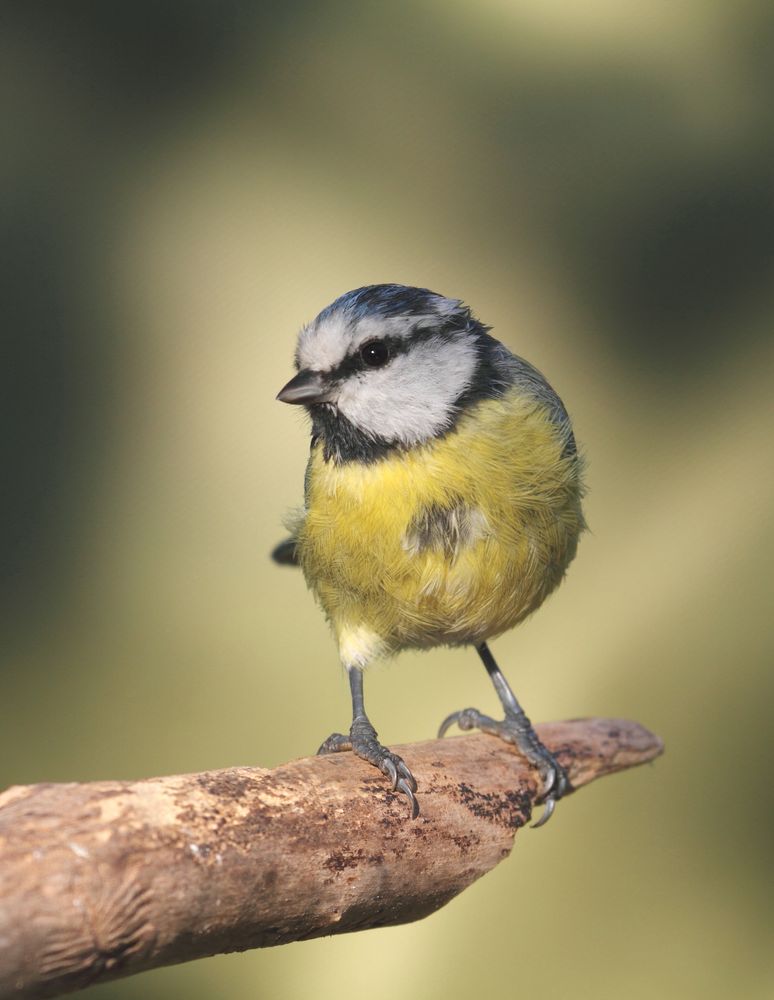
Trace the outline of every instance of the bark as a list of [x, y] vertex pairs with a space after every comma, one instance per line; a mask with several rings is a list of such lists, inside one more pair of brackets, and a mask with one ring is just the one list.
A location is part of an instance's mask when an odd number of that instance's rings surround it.
[[[490, 736], [477, 734], [393, 748], [407, 760], [419, 784], [420, 816], [410, 821], [406, 799], [392, 792], [381, 773], [349, 754], [296, 760], [272, 770], [247, 767], [130, 782], [116, 781], [12, 787], [0, 796], [0, 998], [52, 996], [139, 971], [208, 955], [417, 920], [437, 910], [510, 853], [516, 832], [528, 821], [538, 790], [534, 773], [509, 746]], [[654, 759], [663, 750], [661, 740], [634, 722], [591, 718], [538, 726], [540, 737], [566, 767], [575, 789], [598, 777]], [[561, 802], [551, 824], [561, 825]]]

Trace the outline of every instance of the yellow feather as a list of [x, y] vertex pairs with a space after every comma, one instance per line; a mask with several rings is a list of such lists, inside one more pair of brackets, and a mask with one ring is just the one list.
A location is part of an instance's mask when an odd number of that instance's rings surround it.
[[[580, 503], [582, 491], [578, 457], [562, 454], [567, 439], [543, 405], [515, 390], [500, 399], [482, 401], [460, 419], [455, 430], [433, 441], [370, 464], [325, 462], [319, 443], [312, 450], [306, 515], [298, 535], [300, 560], [308, 583], [316, 594], [333, 627], [345, 662], [411, 647], [480, 642], [506, 631], [531, 613], [559, 583], [576, 550], [578, 538], [584, 526]], [[412, 523], [428, 508], [454, 509], [462, 503], [473, 512], [471, 536], [452, 554], [437, 545], [418, 549], [408, 538]]]

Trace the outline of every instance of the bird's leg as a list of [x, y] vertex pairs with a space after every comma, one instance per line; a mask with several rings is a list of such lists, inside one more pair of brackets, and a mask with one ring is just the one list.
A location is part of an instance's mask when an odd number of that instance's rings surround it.
[[501, 738], [515, 745], [527, 760], [538, 769], [545, 784], [539, 800], [544, 806], [543, 816], [532, 826], [538, 827], [546, 823], [553, 813], [557, 801], [572, 788], [564, 770], [550, 751], [543, 745], [497, 664], [485, 641], [476, 647], [491, 679], [505, 712], [505, 719], [497, 721], [472, 708], [465, 709], [451, 714], [443, 722], [439, 731], [440, 738], [455, 721], [463, 731], [476, 728]]
[[360, 667], [347, 667], [350, 684], [352, 701], [352, 724], [348, 735], [334, 733], [319, 747], [318, 754], [326, 754], [350, 750], [379, 769], [390, 779], [394, 790], [404, 793], [409, 800], [412, 818], [416, 818], [419, 812], [419, 807], [415, 795], [417, 784], [411, 772], [400, 756], [393, 753], [379, 743], [376, 731], [367, 716], [364, 708], [363, 687], [363, 672]]

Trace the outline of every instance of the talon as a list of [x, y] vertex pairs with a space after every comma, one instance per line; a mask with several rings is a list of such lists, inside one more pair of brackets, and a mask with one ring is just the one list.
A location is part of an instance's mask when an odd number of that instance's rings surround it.
[[378, 765], [380, 769], [388, 778], [392, 784], [393, 791], [397, 789], [398, 781], [398, 770], [396, 765], [390, 757], [385, 756], [379, 763]]
[[552, 798], [557, 801], [571, 790], [571, 786], [563, 767], [558, 762], [549, 751], [541, 747], [545, 755], [545, 762], [547, 766], [542, 772], [544, 786], [537, 801], [541, 804]]
[[564, 770], [547, 750], [546, 755], [550, 760], [550, 767], [545, 776], [545, 787], [536, 802], [543, 805], [544, 809], [540, 819], [530, 825], [534, 828], [538, 828], [546, 824], [555, 811], [557, 801], [565, 795], [571, 786]]
[[401, 759], [398, 765], [398, 771], [402, 778], [414, 793], [417, 789], [417, 783], [411, 772], [404, 762]]
[[457, 711], [447, 716], [440, 726], [438, 733], [438, 738], [441, 738], [452, 725], [456, 723], [461, 730], [468, 731], [476, 726], [480, 715], [476, 709], [466, 709]]
[[544, 786], [539, 801], [544, 802], [549, 798], [549, 794], [556, 783], [557, 775], [556, 771], [552, 766], [544, 777]]
[[549, 750], [542, 744], [526, 716], [509, 710], [506, 705], [506, 716], [504, 720], [497, 721], [470, 707], [451, 714], [443, 721], [439, 731], [440, 738], [454, 722], [463, 730], [477, 729], [500, 738], [516, 746], [525, 759], [539, 772], [543, 787], [534, 802], [544, 806], [543, 815], [531, 826], [539, 827], [545, 824], [552, 816], [558, 800], [572, 789], [564, 770]]
[[417, 784], [414, 781], [414, 789], [412, 789], [405, 778], [400, 778], [395, 789], [406, 795], [409, 800], [411, 811], [411, 819], [416, 819], [419, 813], [419, 805], [414, 793]]
[[556, 799], [552, 796], [543, 801], [544, 809], [542, 815], [535, 823], [531, 824], [532, 828], [536, 829], [546, 824], [553, 814], [556, 806]]
[[332, 753], [351, 750], [359, 757], [380, 770], [390, 782], [392, 791], [405, 794], [409, 801], [412, 819], [419, 814], [419, 807], [415, 794], [417, 790], [417, 783], [409, 768], [399, 755], [395, 754], [378, 742], [377, 734], [368, 719], [363, 717], [354, 719], [349, 735], [334, 734], [323, 743], [318, 753]]
[[400, 757], [385, 750], [385, 755], [378, 763], [379, 767], [392, 783], [392, 791], [404, 793], [410, 801], [412, 819], [417, 817], [419, 810], [418, 803], [414, 794], [417, 789], [417, 783], [408, 767]]
[[444, 719], [438, 731], [438, 738], [442, 738], [446, 732], [457, 720], [461, 713], [459, 712], [454, 712]]

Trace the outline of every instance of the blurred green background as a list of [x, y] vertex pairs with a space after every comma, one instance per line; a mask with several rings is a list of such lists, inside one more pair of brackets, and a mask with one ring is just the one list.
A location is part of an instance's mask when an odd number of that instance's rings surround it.
[[[504, 342], [544, 370], [567, 404], [589, 462], [588, 533], [565, 585], [535, 617], [493, 647], [534, 719], [613, 715], [636, 717], [666, 739], [667, 755], [653, 766], [599, 783], [564, 803], [547, 829], [520, 833], [513, 857], [432, 918], [410, 926], [201, 961], [93, 989], [92, 998], [442, 998], [517, 994], [562, 998], [772, 997], [771, 564], [774, 179], [774, 8], [761, 0], [619, 3], [609, 0], [261, 4], [237, 0], [25, 3], [0, 8], [2, 297], [0, 590], [4, 665], [0, 711], [0, 784], [138, 777], [250, 763], [270, 765], [308, 753], [348, 718], [348, 698], [332, 639], [300, 576], [268, 562], [286, 510], [299, 502], [308, 443], [303, 416], [273, 400], [289, 376], [296, 330], [343, 290], [378, 281], [412, 283], [465, 299]], [[495, 708], [485, 674], [471, 650], [403, 656], [367, 679], [370, 714], [388, 743], [428, 738], [446, 712], [470, 703]]]

